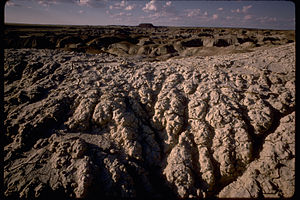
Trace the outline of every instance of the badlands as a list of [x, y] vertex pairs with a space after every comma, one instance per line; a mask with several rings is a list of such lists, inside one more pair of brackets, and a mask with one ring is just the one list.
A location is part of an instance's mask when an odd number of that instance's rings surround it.
[[49, 197], [66, 198], [162, 198], [166, 199], [199, 198], [289, 198], [295, 195], [295, 31], [219, 28], [143, 27], [108, 26], [104, 27], [78, 26], [35, 26], [7, 25], [5, 31], [4, 76], [4, 196], [11, 198], [45, 198]]

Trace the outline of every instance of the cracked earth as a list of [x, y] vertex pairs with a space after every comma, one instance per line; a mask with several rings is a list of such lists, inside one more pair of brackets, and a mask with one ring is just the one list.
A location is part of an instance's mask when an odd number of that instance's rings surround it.
[[9, 197], [45, 197], [49, 195], [80, 198], [101, 195], [107, 197], [198, 198], [213, 197], [227, 198], [244, 197], [292, 197], [295, 191], [295, 42], [266, 49], [258, 49], [254, 52], [212, 56], [197, 56], [163, 61], [151, 62], [118, 57], [104, 53], [95, 55], [58, 50], [34, 49], [5, 49], [4, 99], [5, 107], [4, 187], [5, 195]]

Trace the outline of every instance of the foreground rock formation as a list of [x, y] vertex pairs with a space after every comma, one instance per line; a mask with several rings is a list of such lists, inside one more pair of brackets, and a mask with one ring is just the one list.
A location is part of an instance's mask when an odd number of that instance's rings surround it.
[[202, 57], [202, 56], [156, 62], [139, 61], [129, 58], [125, 59], [104, 53], [95, 55], [58, 50], [34, 49], [5, 49], [5, 105], [4, 190], [6, 196], [27, 198], [52, 196], [81, 198], [101, 195], [108, 198], [113, 197], [191, 198], [214, 197], [292, 197], [295, 191], [295, 42], [267, 49], [261, 49], [248, 53]]

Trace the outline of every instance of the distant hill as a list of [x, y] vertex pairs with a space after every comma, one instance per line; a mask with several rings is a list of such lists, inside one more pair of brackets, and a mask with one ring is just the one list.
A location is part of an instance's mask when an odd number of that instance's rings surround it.
[[139, 24], [139, 27], [148, 28], [152, 28], [155, 26], [153, 24], [149, 23], [143, 23]]

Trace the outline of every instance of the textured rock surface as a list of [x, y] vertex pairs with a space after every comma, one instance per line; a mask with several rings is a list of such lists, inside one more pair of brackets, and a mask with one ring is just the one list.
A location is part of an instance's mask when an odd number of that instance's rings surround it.
[[257, 47], [267, 47], [295, 42], [295, 31], [289, 30], [264, 30], [254, 29], [222, 28], [178, 27], [168, 27], [158, 26], [152, 27], [152, 24], [141, 24], [138, 26], [67, 26], [27, 25], [7, 24], [5, 28], [4, 48], [35, 48], [42, 49], [46, 48], [53, 49], [57, 48], [69, 50], [77, 52], [98, 53], [109, 53], [123, 57], [134, 57], [144, 60], [165, 60], [171, 57], [182, 57], [198, 55], [202, 56], [207, 55], [218, 55], [252, 51]]
[[116, 57], [108, 54], [94, 55], [56, 50], [16, 49], [5, 50], [5, 105], [4, 190], [6, 196], [30, 198], [51, 195], [82, 198], [100, 194], [106, 197], [155, 197], [182, 198], [205, 197], [292, 197], [295, 191], [295, 43], [264, 49], [249, 53], [204, 57], [195, 57], [157, 62], [138, 61]]

